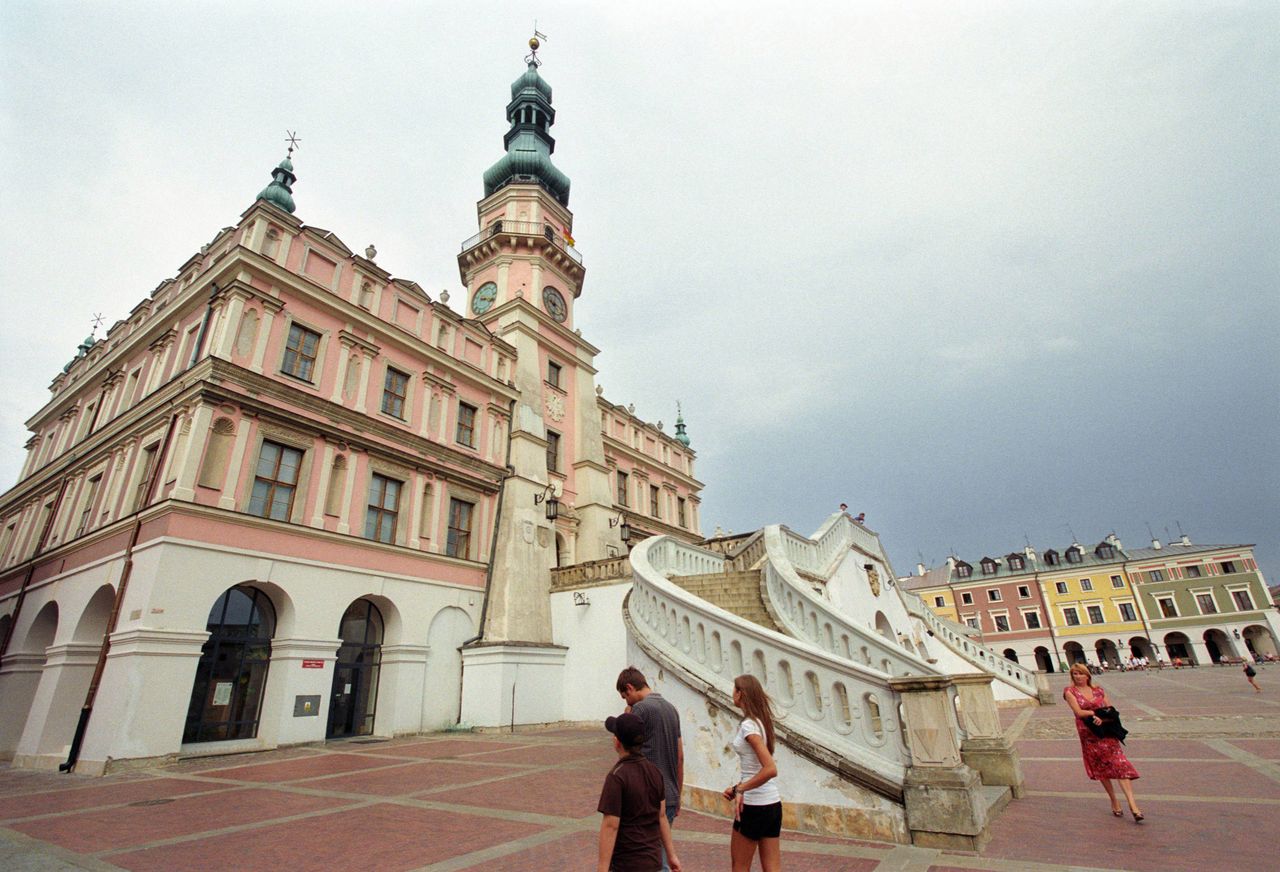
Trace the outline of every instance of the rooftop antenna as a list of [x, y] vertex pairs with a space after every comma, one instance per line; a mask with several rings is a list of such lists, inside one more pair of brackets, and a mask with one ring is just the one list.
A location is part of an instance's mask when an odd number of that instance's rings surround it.
[[1181, 526], [1179, 521], [1175, 521], [1178, 531], [1179, 529], [1180, 538], [1185, 538], [1186, 535], [1183, 530]]
[[1028, 548], [1032, 547], [1029, 537], [1028, 533], [1024, 530], [1024, 540], [1025, 544]]
[[1156, 538], [1149, 522], [1144, 522], [1149, 534], [1149, 538], [1153, 540]]
[[102, 327], [104, 320], [103, 313], [94, 313], [92, 320], [92, 335], [96, 336], [97, 330]]
[[1166, 542], [1172, 542], [1172, 537], [1170, 536], [1169, 529], [1166, 524], [1164, 528], [1165, 534], [1165, 538]]
[[549, 37], [537, 30], [537, 22], [535, 18], [533, 31], [534, 35], [529, 40], [528, 44], [531, 50], [529, 55], [525, 59], [526, 63], [530, 64], [536, 67], [541, 65], [541, 61], [537, 58], [537, 51], [541, 45], [541, 41], [545, 41]]
[[1071, 526], [1068, 522], [1065, 526], [1068, 530], [1072, 538], [1072, 544], [1078, 544], [1078, 539]]
[[293, 151], [299, 147], [300, 140], [297, 136], [295, 131], [286, 130], [287, 136], [286, 142], [289, 142], [287, 153], [287, 155], [290, 159]]

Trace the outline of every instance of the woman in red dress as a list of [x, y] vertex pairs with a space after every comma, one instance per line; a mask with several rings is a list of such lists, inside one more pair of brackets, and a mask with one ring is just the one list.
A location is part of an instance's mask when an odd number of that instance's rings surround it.
[[1095, 715], [1095, 710], [1111, 706], [1103, 688], [1093, 685], [1087, 665], [1077, 663], [1070, 668], [1071, 685], [1064, 689], [1064, 697], [1074, 714], [1075, 725], [1081, 742], [1084, 767], [1089, 778], [1101, 782], [1110, 800], [1112, 812], [1117, 818], [1123, 815], [1111, 781], [1118, 780], [1135, 822], [1143, 822], [1144, 816], [1136, 803], [1131, 784], [1132, 780], [1139, 778], [1139, 774], [1126, 757], [1118, 739], [1096, 737], [1086, 724], [1087, 719], [1098, 725], [1102, 720]]

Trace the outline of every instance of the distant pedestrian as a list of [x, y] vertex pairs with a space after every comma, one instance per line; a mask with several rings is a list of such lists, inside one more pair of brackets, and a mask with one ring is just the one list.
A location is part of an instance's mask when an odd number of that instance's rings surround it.
[[1146, 818], [1136, 803], [1131, 784], [1140, 775], [1124, 754], [1119, 738], [1098, 736], [1089, 726], [1102, 727], [1107, 715], [1117, 716], [1102, 687], [1093, 685], [1089, 668], [1083, 664], [1076, 663], [1070, 669], [1071, 685], [1064, 689], [1063, 695], [1075, 717], [1075, 724], [1081, 744], [1083, 761], [1086, 773], [1090, 779], [1100, 781], [1110, 800], [1112, 814], [1117, 817], [1124, 817], [1111, 782], [1118, 779], [1136, 824], [1141, 822]]
[[1243, 672], [1248, 682], [1255, 690], [1259, 694], [1261, 690], [1255, 679], [1257, 674], [1251, 663], [1246, 660], [1243, 664]]
[[606, 777], [598, 805], [602, 818], [598, 839], [597, 872], [656, 872], [661, 866], [664, 849], [672, 872], [680, 872], [681, 865], [675, 851], [665, 814], [664, 785], [662, 773], [642, 755], [643, 723], [637, 715], [625, 713], [605, 720], [605, 728], [614, 735], [614, 747], [619, 759]]
[[733, 703], [745, 714], [731, 743], [740, 760], [741, 780], [723, 791], [723, 796], [733, 803], [734, 821], [731, 839], [731, 872], [749, 872], [758, 847], [763, 872], [779, 872], [781, 865], [780, 835], [782, 818], [782, 806], [776, 780], [778, 770], [774, 759], [775, 739], [771, 703], [757, 678], [748, 674], [734, 678]]
[[[644, 728], [643, 755], [663, 774], [665, 790], [665, 812], [668, 825], [673, 825], [680, 808], [684, 771], [684, 757], [679, 714], [673, 705], [649, 687], [643, 673], [634, 666], [629, 666], [620, 673], [616, 682], [616, 689], [628, 706], [627, 710], [640, 718]], [[661, 872], [669, 872], [664, 855]]]

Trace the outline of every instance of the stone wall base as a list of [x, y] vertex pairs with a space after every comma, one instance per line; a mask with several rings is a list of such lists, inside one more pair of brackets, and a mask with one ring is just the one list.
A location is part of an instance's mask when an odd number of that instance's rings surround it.
[[[813, 834], [909, 844], [911, 840], [903, 815], [883, 810], [787, 802], [784, 798], [782, 826], [786, 829]], [[682, 797], [682, 807], [724, 818], [728, 827], [731, 821], [730, 804], [719, 791], [686, 785]]]
[[1019, 755], [1013, 745], [1005, 737], [996, 738], [967, 738], [961, 744], [961, 754], [964, 764], [977, 772], [983, 784], [988, 786], [995, 785], [1006, 786], [1011, 789], [1014, 798], [1019, 798], [1025, 794], [1024, 778], [1021, 768]]
[[966, 765], [955, 767], [910, 767], [904, 785], [904, 795], [907, 819], [912, 842], [918, 846], [979, 851], [987, 840], [987, 801], [979, 774]]

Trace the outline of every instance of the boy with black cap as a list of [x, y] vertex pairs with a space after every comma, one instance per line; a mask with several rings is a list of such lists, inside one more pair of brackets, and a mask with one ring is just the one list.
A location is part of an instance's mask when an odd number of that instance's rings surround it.
[[672, 872], [680, 872], [680, 863], [675, 853], [665, 812], [665, 788], [662, 774], [641, 752], [644, 739], [642, 720], [634, 714], [625, 713], [605, 720], [605, 728], [613, 734], [615, 750], [619, 759], [605, 779], [598, 807], [603, 816], [599, 834], [597, 872], [657, 872], [662, 866], [661, 851], [665, 850]]

